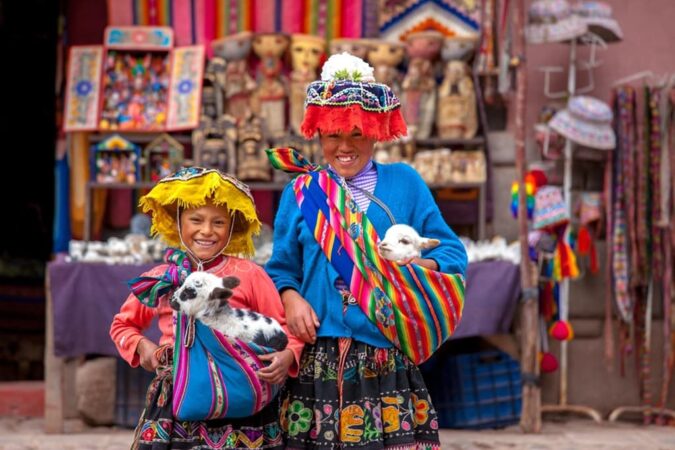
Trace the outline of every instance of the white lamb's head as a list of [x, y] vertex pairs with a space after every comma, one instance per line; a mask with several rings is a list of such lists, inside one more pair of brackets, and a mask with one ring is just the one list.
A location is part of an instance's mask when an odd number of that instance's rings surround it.
[[226, 303], [233, 293], [232, 289], [239, 285], [240, 281], [235, 277], [229, 277], [221, 278], [208, 272], [192, 272], [179, 289], [175, 291], [170, 301], [171, 307], [176, 310], [182, 312], [188, 316], [199, 317], [210, 309], [217, 308]]
[[434, 239], [422, 237], [410, 226], [402, 224], [395, 224], [388, 229], [383, 239], [378, 245], [378, 251], [383, 258], [394, 261], [404, 261], [412, 258], [421, 256], [422, 249], [427, 249], [435, 247], [441, 243], [438, 239]]

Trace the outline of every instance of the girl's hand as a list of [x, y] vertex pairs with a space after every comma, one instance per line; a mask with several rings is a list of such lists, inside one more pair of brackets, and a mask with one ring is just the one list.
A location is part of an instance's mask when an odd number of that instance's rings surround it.
[[259, 378], [264, 381], [274, 384], [279, 384], [283, 383], [288, 373], [288, 371], [295, 358], [293, 352], [289, 349], [284, 349], [282, 351], [258, 356], [261, 361], [272, 361], [269, 365], [261, 369], [257, 373]]
[[139, 356], [140, 364], [144, 369], [154, 373], [159, 364], [159, 362], [155, 354], [155, 352], [158, 347], [155, 343], [150, 340], [146, 338], [142, 338], [138, 343], [137, 347], [136, 352]]
[[285, 311], [288, 328], [291, 333], [305, 342], [312, 344], [316, 341], [316, 329], [320, 324], [315, 312], [306, 300], [295, 290], [289, 289], [283, 292], [281, 296]]

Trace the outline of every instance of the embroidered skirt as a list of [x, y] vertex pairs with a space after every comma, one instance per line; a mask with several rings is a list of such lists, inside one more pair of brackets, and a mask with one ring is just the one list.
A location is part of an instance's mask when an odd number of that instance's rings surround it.
[[420, 371], [408, 358], [397, 349], [382, 349], [344, 338], [319, 338], [316, 344], [306, 346], [303, 353], [298, 379], [289, 379], [282, 397], [281, 416], [281, 426], [287, 438], [287, 449], [350, 449], [369, 450], [380, 449], [403, 450], [440, 450], [437, 418]]
[[275, 399], [264, 409], [257, 414], [248, 418], [190, 422], [174, 420], [172, 412], [172, 349], [168, 348], [160, 357], [161, 367], [148, 389], [145, 408], [140, 418], [135, 433], [132, 450], [206, 450], [219, 449], [223, 450], [236, 449], [284, 449], [279, 420], [279, 398]]

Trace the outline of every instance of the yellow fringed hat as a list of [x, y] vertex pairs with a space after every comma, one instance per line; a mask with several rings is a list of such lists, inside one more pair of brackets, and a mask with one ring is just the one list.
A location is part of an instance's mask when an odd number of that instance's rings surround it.
[[181, 247], [181, 242], [176, 221], [177, 208], [197, 208], [205, 205], [209, 202], [221, 206], [226, 206], [233, 216], [234, 223], [229, 245], [223, 250], [224, 254], [251, 256], [255, 253], [252, 237], [260, 232], [261, 223], [257, 215], [254, 201], [248, 186], [231, 176], [224, 174], [217, 170], [198, 167], [182, 168], [177, 172], [160, 180], [139, 202], [143, 212], [150, 214], [152, 223], [151, 232], [153, 236], [158, 235], [170, 246]]

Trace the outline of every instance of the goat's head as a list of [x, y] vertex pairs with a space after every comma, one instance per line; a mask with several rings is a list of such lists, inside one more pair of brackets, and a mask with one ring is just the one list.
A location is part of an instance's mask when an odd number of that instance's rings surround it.
[[229, 277], [221, 278], [208, 272], [193, 272], [186, 279], [180, 288], [174, 292], [170, 302], [172, 308], [189, 316], [196, 316], [200, 311], [205, 311], [216, 302], [216, 306], [220, 306], [226, 304], [233, 293], [232, 289], [239, 285], [240, 281], [235, 277]]
[[384, 238], [378, 245], [378, 251], [383, 258], [394, 261], [404, 261], [412, 258], [421, 256], [422, 249], [427, 249], [435, 247], [441, 243], [438, 239], [434, 239], [422, 237], [410, 226], [402, 224], [397, 224], [390, 227], [385, 234]]

